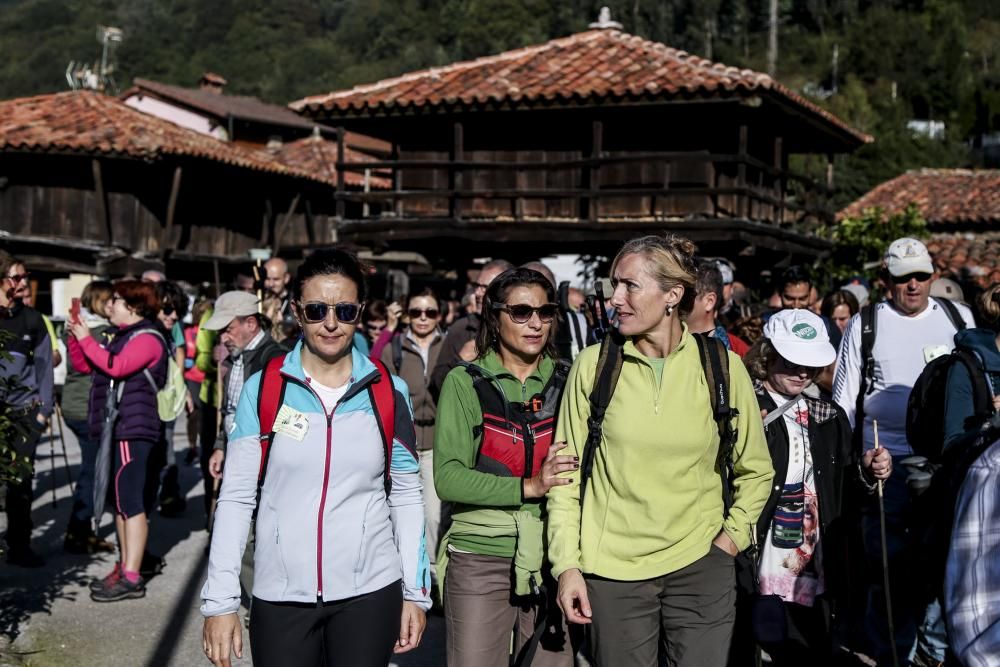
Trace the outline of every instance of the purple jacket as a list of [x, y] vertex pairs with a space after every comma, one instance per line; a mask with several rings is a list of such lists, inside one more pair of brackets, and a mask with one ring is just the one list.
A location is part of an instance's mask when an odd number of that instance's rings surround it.
[[[163, 425], [158, 415], [156, 395], [141, 371], [125, 379], [125, 384], [119, 409], [119, 416], [114, 429], [114, 440], [142, 439], [157, 442], [162, 437]], [[91, 437], [99, 440], [103, 426], [106, 401], [112, 378], [96, 367], [89, 402], [89, 426]], [[109, 328], [106, 333], [112, 337], [105, 347], [111, 354], [120, 354], [129, 343], [130, 337], [136, 332], [143, 329], [155, 329], [155, 325], [147, 319], [121, 329]], [[168, 356], [164, 347], [164, 353], [150, 370], [157, 386], [163, 387], [166, 381]]]

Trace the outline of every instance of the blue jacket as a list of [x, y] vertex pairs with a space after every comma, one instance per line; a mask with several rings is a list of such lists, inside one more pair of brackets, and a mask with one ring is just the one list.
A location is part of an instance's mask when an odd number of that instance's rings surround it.
[[[946, 448], [968, 431], [978, 431], [981, 424], [969, 423], [974, 415], [973, 386], [965, 366], [961, 364], [954, 364], [948, 372], [944, 424], [945, 428], [944, 443]], [[955, 346], [975, 352], [984, 363], [986, 373], [995, 394], [1000, 388], [1000, 352], [995, 341], [997, 336], [996, 332], [983, 328], [963, 330], [955, 335]]]
[[[301, 340], [287, 356], [281, 370], [288, 381], [282, 406], [306, 418], [308, 429], [296, 436], [277, 431], [272, 442], [257, 515], [253, 595], [266, 601], [310, 603], [339, 600], [373, 592], [401, 579], [404, 599], [429, 610], [429, 563], [425, 547], [423, 501], [407, 385], [397, 377], [392, 377], [397, 404], [390, 495], [386, 496], [384, 482], [385, 451], [366, 386], [379, 376], [374, 364], [356, 349], [352, 350], [353, 370], [346, 393], [328, 420], [318, 395], [307, 385], [301, 363]], [[244, 385], [229, 440], [225, 471], [218, 504], [201, 611], [207, 617], [236, 612], [240, 603], [239, 569], [254, 511], [261, 454], [257, 405], [262, 373], [255, 373]]]

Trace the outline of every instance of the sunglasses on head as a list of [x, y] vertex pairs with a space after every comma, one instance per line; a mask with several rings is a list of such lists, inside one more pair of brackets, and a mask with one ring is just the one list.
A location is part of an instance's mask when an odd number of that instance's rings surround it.
[[423, 309], [415, 308], [411, 308], [406, 312], [411, 319], [418, 319], [423, 315], [430, 319], [435, 319], [439, 316], [440, 312], [438, 309], [434, 308]]
[[356, 322], [361, 313], [362, 305], [354, 303], [344, 302], [333, 304], [318, 302], [300, 304], [303, 316], [306, 322], [313, 323], [325, 321], [331, 308], [332, 308], [336, 319], [341, 322], [350, 324]]
[[916, 272], [918, 273], [912, 273], [901, 276], [891, 276], [891, 279], [894, 284], [901, 285], [909, 282], [914, 279], [922, 283], [931, 279], [931, 273]]
[[20, 282], [29, 278], [31, 274], [27, 272], [21, 274], [15, 274], [7, 276], [8, 279], [12, 281], [12, 283], [16, 284]]
[[553, 303], [548, 303], [538, 307], [534, 307], [526, 304], [493, 304], [492, 309], [507, 312], [512, 321], [518, 324], [523, 324], [528, 322], [534, 313], [538, 314], [539, 318], [542, 323], [548, 323], [552, 321], [558, 312], [558, 305]]

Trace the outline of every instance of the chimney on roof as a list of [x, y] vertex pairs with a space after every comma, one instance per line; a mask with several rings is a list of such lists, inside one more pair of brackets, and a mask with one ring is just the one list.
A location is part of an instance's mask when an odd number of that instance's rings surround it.
[[226, 84], [227, 84], [227, 80], [220, 75], [212, 72], [204, 72], [199, 81], [199, 87], [201, 90], [210, 92], [221, 95]]
[[612, 20], [610, 8], [604, 5], [600, 10], [597, 21], [588, 25], [590, 29], [612, 29], [621, 30], [624, 26], [620, 23]]

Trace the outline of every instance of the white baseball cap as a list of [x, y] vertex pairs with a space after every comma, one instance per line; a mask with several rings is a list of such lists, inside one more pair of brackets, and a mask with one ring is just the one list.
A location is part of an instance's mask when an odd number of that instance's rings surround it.
[[884, 263], [891, 276], [897, 277], [917, 273], [934, 273], [934, 268], [930, 255], [925, 245], [917, 239], [905, 237], [896, 240], [891, 243], [884, 256]]
[[790, 309], [779, 311], [773, 314], [765, 325], [763, 334], [785, 360], [793, 364], [814, 368], [825, 368], [836, 359], [836, 351], [830, 341], [824, 321], [817, 315], [806, 309]]
[[207, 330], [221, 331], [229, 326], [230, 322], [239, 317], [246, 317], [258, 313], [258, 300], [256, 295], [241, 291], [230, 291], [224, 293], [216, 300], [213, 313], [201, 327]]

